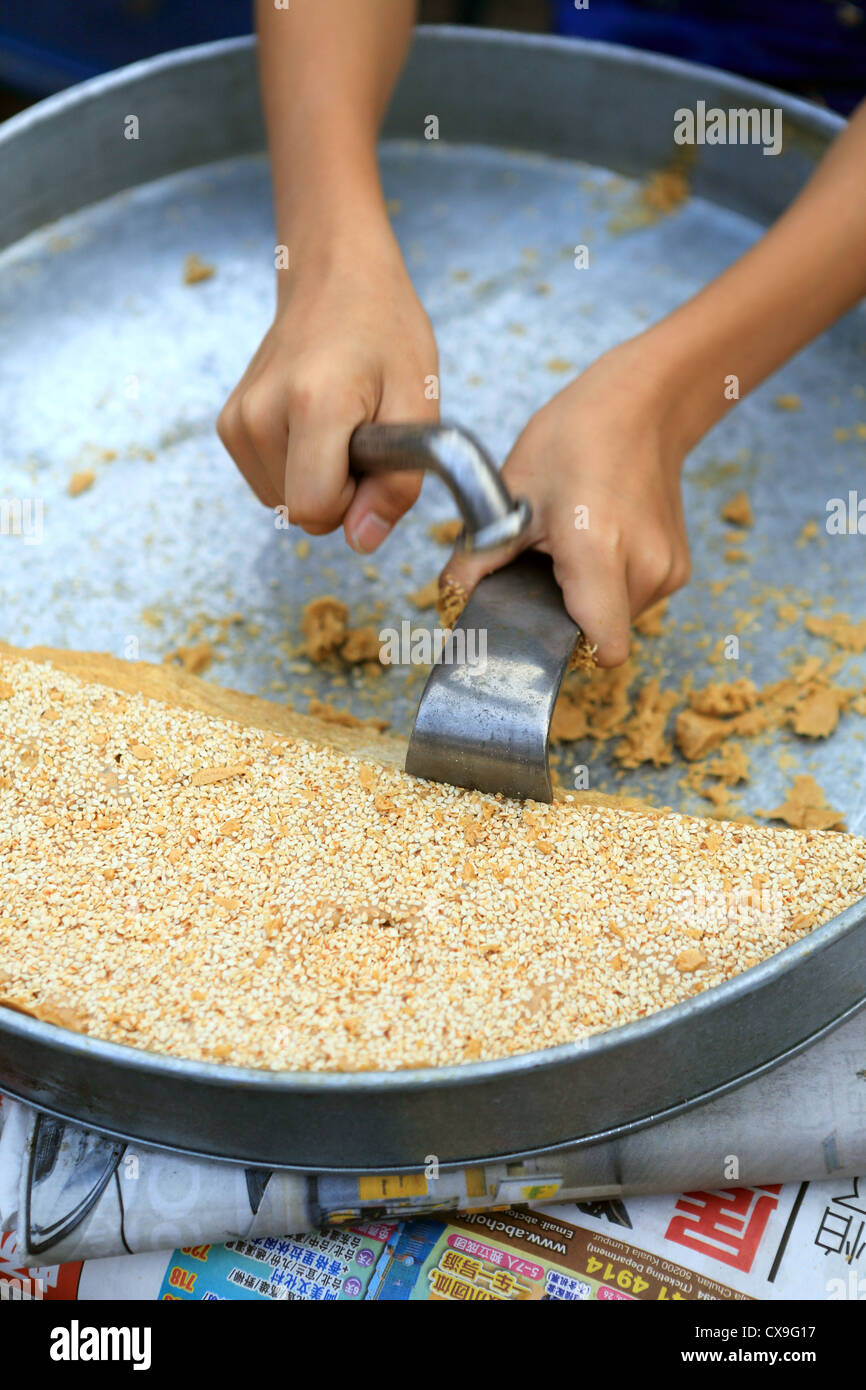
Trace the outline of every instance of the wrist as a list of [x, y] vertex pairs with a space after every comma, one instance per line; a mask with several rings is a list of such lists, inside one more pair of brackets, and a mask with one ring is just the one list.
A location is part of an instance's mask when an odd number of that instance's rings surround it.
[[383, 206], [381, 213], [372, 208], [362, 216], [356, 207], [349, 223], [340, 215], [325, 215], [319, 220], [311, 217], [298, 227], [288, 245], [288, 268], [277, 270], [277, 313], [281, 311], [300, 290], [317, 296], [329, 284], [338, 292], [348, 284], [355, 284], [361, 279], [370, 286], [406, 273], [401, 252]]
[[724, 364], [715, 352], [713, 342], [703, 333], [696, 342], [683, 332], [673, 317], [662, 321], [622, 346], [631, 358], [631, 372], [640, 379], [639, 396], [641, 406], [657, 424], [673, 456], [681, 463], [689, 452], [737, 401], [738, 395], [731, 394]]
[[285, 248], [284, 263], [277, 262], [277, 284], [278, 302], [286, 296], [301, 282], [319, 282], [328, 277], [348, 271], [357, 274], [360, 267], [371, 270], [380, 265], [402, 265], [402, 258], [391, 226], [378, 178], [359, 187], [356, 194], [347, 191], [347, 183], [341, 183], [339, 190], [321, 187], [295, 216], [278, 220], [278, 243]]

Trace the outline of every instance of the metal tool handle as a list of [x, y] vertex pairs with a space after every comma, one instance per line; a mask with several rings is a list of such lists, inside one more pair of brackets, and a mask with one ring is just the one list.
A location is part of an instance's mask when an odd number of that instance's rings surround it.
[[471, 433], [453, 424], [398, 423], [394, 424], [368, 424], [357, 427], [350, 439], [349, 456], [353, 473], [365, 474], [393, 471], [428, 471], [437, 475], [452, 492], [464, 522], [463, 545], [468, 549], [491, 549], [518, 538], [527, 528], [531, 515], [529, 504], [523, 499], [513, 499], [489, 455]]

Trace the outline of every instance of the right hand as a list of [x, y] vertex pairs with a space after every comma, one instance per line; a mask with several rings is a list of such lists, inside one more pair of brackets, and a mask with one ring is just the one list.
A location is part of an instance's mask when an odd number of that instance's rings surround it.
[[626, 661], [629, 653], [631, 620], [687, 582], [691, 565], [679, 482], [687, 445], [674, 417], [684, 386], [681, 372], [669, 377], [660, 372], [651, 330], [610, 350], [549, 401], [528, 423], [505, 462], [502, 476], [513, 496], [526, 498], [532, 509], [531, 525], [517, 543], [494, 552], [454, 552], [442, 575], [470, 595], [481, 578], [507, 563], [524, 548], [533, 547], [549, 555], [569, 613], [595, 651], [599, 667], [615, 667]]
[[[221, 440], [261, 502], [270, 507], [287, 506], [289, 521], [316, 536], [343, 526], [350, 546], [364, 553], [374, 551], [417, 498], [423, 479], [422, 473], [394, 473], [354, 479], [349, 472], [348, 443], [355, 426], [368, 422], [435, 422], [439, 418], [437, 349], [430, 322], [414, 291], [398, 247], [389, 231], [301, 257], [301, 268], [280, 274], [275, 320], [220, 414], [217, 428]], [[434, 377], [436, 399], [427, 399]]]

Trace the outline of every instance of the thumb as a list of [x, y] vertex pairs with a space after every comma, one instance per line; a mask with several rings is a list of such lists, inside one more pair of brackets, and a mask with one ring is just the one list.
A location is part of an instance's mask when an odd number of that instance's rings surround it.
[[525, 537], [493, 550], [472, 552], [457, 546], [441, 571], [439, 579], [441, 588], [461, 591], [468, 600], [480, 581], [512, 560], [531, 544]]
[[534, 509], [529, 525], [519, 537], [494, 549], [471, 551], [458, 544], [440, 574], [440, 587], [460, 590], [468, 600], [480, 580], [508, 564], [527, 549], [543, 541], [544, 528]]
[[412, 506], [420, 493], [423, 477], [420, 471], [366, 477], [360, 480], [344, 519], [344, 528], [347, 541], [354, 550], [368, 554], [377, 549], [400, 519]]

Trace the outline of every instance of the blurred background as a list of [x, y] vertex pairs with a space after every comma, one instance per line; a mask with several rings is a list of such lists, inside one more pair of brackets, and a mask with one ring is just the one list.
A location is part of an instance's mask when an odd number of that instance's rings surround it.
[[[576, 0], [421, 0], [421, 22], [471, 24], [602, 40], [675, 55], [726, 69], [791, 90], [847, 114], [866, 92], [866, 6], [843, 0]], [[169, 49], [250, 32], [252, 0], [74, 0], [2, 0], [0, 7], [0, 119], [43, 96], [104, 71]]]

